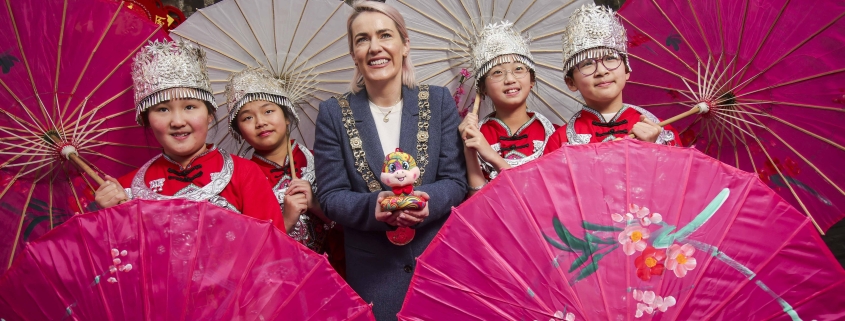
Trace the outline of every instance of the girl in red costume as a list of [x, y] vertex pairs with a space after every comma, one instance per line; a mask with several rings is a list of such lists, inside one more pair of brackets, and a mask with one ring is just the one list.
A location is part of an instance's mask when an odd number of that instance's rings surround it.
[[[273, 192], [284, 215], [299, 218], [288, 235], [317, 253], [328, 253], [330, 262], [343, 277], [345, 268], [341, 228], [326, 217], [314, 195], [316, 189], [313, 154], [305, 146], [294, 140], [289, 140], [289, 133], [298, 123], [299, 119], [293, 105], [302, 91], [285, 85], [282, 81], [273, 77], [267, 70], [259, 68], [248, 68], [230, 76], [226, 89], [227, 100], [230, 118], [230, 129], [236, 138], [245, 140], [254, 150], [252, 161], [258, 165], [269, 181]], [[292, 167], [295, 175], [291, 175]]]
[[641, 107], [623, 103], [622, 91], [631, 72], [626, 49], [626, 31], [612, 10], [606, 7], [587, 4], [573, 12], [563, 36], [563, 69], [567, 85], [570, 90], [580, 92], [586, 104], [570, 120], [566, 125], [558, 129], [550, 139], [545, 149], [547, 154], [565, 144], [581, 144], [603, 142], [634, 135], [635, 139], [667, 145], [680, 145], [678, 134], [670, 125], [662, 128], [657, 124], [661, 121]]
[[529, 110], [527, 104], [528, 95], [535, 84], [535, 65], [528, 47], [528, 41], [515, 31], [512, 24], [506, 21], [486, 26], [472, 47], [472, 61], [480, 94], [491, 99], [495, 111], [479, 121], [477, 115], [473, 113], [468, 114], [460, 125], [459, 130], [464, 141], [464, 153], [467, 165], [467, 177], [471, 194], [479, 190], [490, 180], [496, 177], [501, 170], [521, 165], [542, 156], [545, 144], [557, 127], [541, 114]]
[[150, 199], [154, 200], [185, 199], [210, 202], [218, 206], [261, 219], [270, 219], [278, 228], [286, 230], [292, 228], [297, 218], [293, 216], [284, 219], [268, 183], [258, 166], [247, 160], [229, 154], [205, 142], [209, 126], [214, 119], [214, 112], [217, 107], [211, 94], [211, 86], [206, 72], [205, 52], [188, 42], [151, 42], [136, 55], [132, 68], [136, 107], [136, 119], [140, 125], [150, 128], [163, 150], [162, 154], [153, 158], [140, 168], [122, 177], [118, 180], [107, 176], [105, 183], [98, 188], [94, 201], [104, 209], [131, 199]]

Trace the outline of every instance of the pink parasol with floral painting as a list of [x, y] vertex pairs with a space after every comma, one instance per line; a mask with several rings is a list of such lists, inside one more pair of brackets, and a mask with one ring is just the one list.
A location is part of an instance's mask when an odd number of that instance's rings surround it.
[[98, 186], [97, 179], [104, 174], [117, 177], [134, 169], [158, 152], [154, 138], [135, 123], [130, 71], [131, 59], [136, 51], [148, 41], [165, 37], [159, 26], [133, 13], [123, 5], [110, 0], [1, 0], [0, 5], [0, 148], [0, 272], [5, 271], [24, 242], [33, 240], [78, 213], [94, 210], [93, 192]]
[[458, 208], [419, 259], [399, 320], [644, 320], [839, 320], [845, 317], [845, 272], [830, 254], [808, 217], [797, 211], [752, 174], [735, 169], [694, 149], [663, 146], [631, 140], [565, 147], [529, 164], [507, 170]]
[[812, 218], [819, 231], [825, 231], [845, 216], [845, 173], [840, 163], [845, 157], [845, 137], [841, 129], [845, 118], [845, 1], [724, 1], [628, 0], [618, 13], [628, 33], [632, 72], [624, 93], [625, 101], [646, 108], [662, 119], [668, 119], [700, 103], [710, 107], [702, 113], [679, 121], [672, 126], [679, 129], [683, 145], [696, 147], [712, 157], [743, 170], [754, 173], [797, 209]]
[[27, 245], [7, 272], [0, 279], [0, 319], [9, 321], [26, 320], [356, 320], [373, 320], [372, 310], [334, 270], [325, 257], [312, 252], [266, 221], [262, 221], [224, 209], [210, 203], [181, 200], [161, 201], [136, 200], [100, 211], [75, 216], [66, 223]]

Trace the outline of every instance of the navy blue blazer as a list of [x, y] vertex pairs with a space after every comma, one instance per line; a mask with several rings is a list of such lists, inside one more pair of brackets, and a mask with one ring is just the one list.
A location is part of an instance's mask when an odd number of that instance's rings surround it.
[[[332, 98], [321, 103], [317, 119], [314, 149], [316, 177], [319, 186], [317, 196], [324, 212], [328, 217], [344, 227], [347, 267], [347, 281], [364, 300], [371, 303], [378, 320], [395, 320], [409, 285], [416, 261], [449, 216], [452, 207], [457, 205], [464, 199], [467, 189], [465, 164], [462, 145], [457, 128], [460, 122], [455, 103], [446, 87], [430, 86], [429, 93], [430, 111], [428, 150], [429, 159], [421, 185], [415, 189], [429, 194], [429, 217], [415, 227], [416, 235], [412, 242], [404, 246], [397, 246], [388, 241], [385, 232], [396, 228], [375, 219], [374, 214], [378, 192], [370, 192], [366, 183], [356, 169], [348, 136], [342, 122], [342, 112], [337, 100]], [[355, 94], [349, 95], [348, 99], [370, 168], [378, 181], [385, 157], [369, 105], [366, 89]], [[403, 86], [403, 106], [399, 147], [417, 159], [418, 101], [419, 88], [413, 89]], [[382, 183], [382, 190], [391, 190]]]

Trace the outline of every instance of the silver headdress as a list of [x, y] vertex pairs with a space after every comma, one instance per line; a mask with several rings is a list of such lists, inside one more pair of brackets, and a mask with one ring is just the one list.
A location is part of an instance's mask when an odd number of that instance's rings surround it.
[[208, 102], [215, 110], [217, 106], [211, 93], [211, 85], [206, 68], [206, 57], [203, 50], [188, 42], [180, 41], [152, 41], [135, 56], [131, 71], [134, 87], [134, 99], [136, 107], [136, 121], [142, 125], [140, 114], [152, 106], [162, 102], [174, 99], [198, 99]]
[[[299, 119], [292, 102], [299, 100], [299, 97], [292, 97], [289, 93], [285, 81], [274, 77], [268, 70], [258, 67], [249, 67], [241, 71], [231, 74], [229, 78], [225, 89], [229, 114], [229, 119], [230, 131], [235, 135], [239, 136], [238, 131], [234, 130], [235, 123], [239, 110], [246, 104], [253, 101], [260, 100], [272, 102], [286, 108], [291, 115], [295, 118], [295, 123], [298, 123]], [[296, 89], [292, 92], [298, 92]]]
[[563, 48], [563, 72], [567, 72], [579, 62], [589, 58], [598, 58], [611, 53], [618, 53], [623, 56], [627, 69], [631, 71], [627, 55], [627, 38], [625, 29], [621, 22], [612, 9], [590, 3], [584, 5], [573, 12], [569, 19], [568, 24], [562, 36]]
[[470, 46], [471, 48], [472, 64], [477, 81], [492, 68], [500, 64], [512, 62], [516, 61], [527, 65], [531, 70], [535, 70], [535, 65], [532, 56], [528, 47], [529, 39], [520, 35], [513, 27], [513, 24], [507, 21], [502, 21], [504, 22], [488, 24], [474, 40]]

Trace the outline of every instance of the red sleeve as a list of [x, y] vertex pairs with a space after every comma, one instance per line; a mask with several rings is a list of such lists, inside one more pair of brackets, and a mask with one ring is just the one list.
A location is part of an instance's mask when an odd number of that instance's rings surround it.
[[242, 205], [242, 214], [265, 220], [272, 220], [273, 224], [282, 231], [286, 231], [282, 214], [280, 207], [272, 191], [272, 187], [264, 174], [257, 165], [248, 160], [240, 158], [234, 157], [235, 165], [235, 172], [233, 180], [230, 184], [234, 183], [234, 193], [238, 198]]
[[563, 144], [567, 142], [566, 133], [566, 125], [559, 127], [549, 138], [544, 149], [544, 154], [550, 153], [560, 148]]
[[122, 176], [118, 178], [118, 181], [123, 188], [131, 188], [131, 183], [134, 178], [134, 177], [138, 171], [138, 169], [135, 169], [129, 173]]

